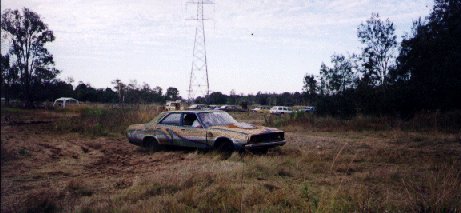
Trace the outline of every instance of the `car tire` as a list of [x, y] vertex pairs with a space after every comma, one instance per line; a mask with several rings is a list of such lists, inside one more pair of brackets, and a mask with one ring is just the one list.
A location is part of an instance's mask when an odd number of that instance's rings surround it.
[[160, 150], [160, 146], [155, 138], [151, 137], [146, 137], [145, 139], [144, 137], [143, 143], [143, 147], [149, 151], [156, 152], [154, 151], [158, 151]]
[[234, 147], [232, 143], [230, 142], [224, 142], [220, 144], [219, 144], [217, 148], [217, 150], [219, 153], [219, 154], [223, 160], [227, 159], [231, 156], [234, 151]]

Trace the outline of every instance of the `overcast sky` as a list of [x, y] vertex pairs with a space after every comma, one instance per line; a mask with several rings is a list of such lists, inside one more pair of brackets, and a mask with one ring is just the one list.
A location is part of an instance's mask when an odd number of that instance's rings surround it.
[[[432, 0], [216, 0], [214, 5], [206, 6], [206, 17], [213, 19], [205, 23], [207, 43], [207, 57], [211, 91], [220, 91], [227, 94], [233, 89], [238, 93], [275, 92], [292, 92], [301, 91], [303, 77], [306, 73], [318, 75], [321, 62], [328, 62], [332, 53], [342, 53], [347, 54], [359, 51], [359, 43], [356, 36], [356, 27], [370, 17], [372, 12], [377, 12], [384, 18], [388, 18], [395, 23], [399, 37], [410, 31], [413, 21], [428, 14], [432, 6]], [[193, 5], [187, 5], [185, 0], [13, 0], [1, 0], [1, 9], [27, 7], [41, 15], [43, 20], [55, 34], [56, 40], [48, 46], [55, 59], [56, 65], [62, 72], [59, 77], [63, 79], [72, 76], [76, 82], [82, 81], [96, 87], [109, 87], [111, 81], [118, 78], [123, 81], [136, 80], [140, 85], [144, 82], [165, 89], [170, 86], [177, 87], [183, 97], [187, 97], [187, 92], [192, 55], [195, 27], [194, 22], [184, 20], [193, 13]]]

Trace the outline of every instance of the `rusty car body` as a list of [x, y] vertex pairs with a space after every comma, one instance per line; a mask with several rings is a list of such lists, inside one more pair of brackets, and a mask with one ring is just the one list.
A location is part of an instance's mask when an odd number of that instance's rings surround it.
[[196, 148], [199, 149], [217, 150], [226, 152], [250, 150], [266, 151], [270, 148], [284, 145], [286, 142], [284, 136], [284, 132], [278, 129], [237, 122], [226, 112], [215, 110], [189, 110], [185, 111], [164, 112], [148, 123], [130, 125], [127, 130], [127, 136], [130, 143], [137, 145], [157, 148], [163, 145], [167, 145]]

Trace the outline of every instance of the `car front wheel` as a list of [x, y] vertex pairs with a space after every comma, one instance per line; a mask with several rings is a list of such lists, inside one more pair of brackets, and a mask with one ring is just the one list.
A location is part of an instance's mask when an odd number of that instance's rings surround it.
[[224, 142], [219, 145], [218, 144], [217, 150], [219, 153], [222, 159], [228, 159], [232, 154], [234, 150], [234, 147], [232, 143], [230, 142]]

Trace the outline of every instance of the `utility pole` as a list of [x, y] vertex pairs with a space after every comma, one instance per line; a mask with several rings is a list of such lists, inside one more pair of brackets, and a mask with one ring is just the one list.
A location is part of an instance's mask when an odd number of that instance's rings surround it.
[[206, 54], [205, 35], [205, 30], [204, 21], [206, 20], [204, 17], [204, 4], [213, 4], [213, 2], [209, 0], [206, 1], [202, 0], [194, 0], [186, 3], [189, 4], [193, 4], [196, 8], [196, 16], [185, 20], [192, 20], [196, 22], [194, 43], [193, 50], [192, 67], [191, 67], [189, 83], [188, 100], [191, 101], [198, 96], [205, 97], [209, 95], [209, 86], [208, 71]]

